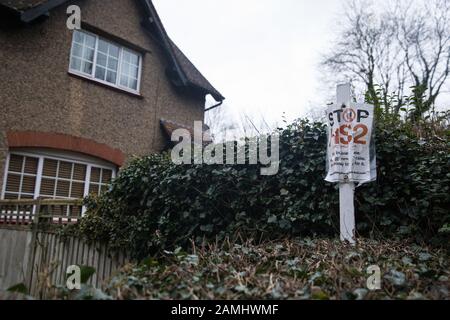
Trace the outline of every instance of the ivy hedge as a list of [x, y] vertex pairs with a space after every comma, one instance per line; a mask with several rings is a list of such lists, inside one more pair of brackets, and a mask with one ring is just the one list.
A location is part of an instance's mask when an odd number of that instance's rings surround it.
[[[119, 175], [112, 185], [111, 189], [100, 197], [87, 199], [88, 213], [77, 226], [75, 231], [91, 240], [106, 240], [115, 248], [126, 249], [134, 258], [143, 258], [162, 249], [170, 250], [176, 247], [189, 245], [192, 238], [196, 242], [239, 235], [263, 240], [289, 236], [319, 236], [336, 237], [339, 233], [338, 190], [336, 185], [324, 181], [327, 134], [326, 124], [299, 120], [283, 129], [278, 129], [280, 140], [280, 172], [273, 176], [260, 176], [260, 165], [239, 165], [229, 166], [207, 165], [174, 165], [167, 155], [155, 155], [134, 159]], [[397, 122], [377, 126], [376, 139], [378, 178], [376, 182], [360, 186], [356, 191], [356, 208], [357, 230], [361, 236], [394, 238], [409, 237], [444, 244], [449, 243], [450, 203], [450, 143], [448, 131], [439, 137], [420, 138], [408, 125]]]

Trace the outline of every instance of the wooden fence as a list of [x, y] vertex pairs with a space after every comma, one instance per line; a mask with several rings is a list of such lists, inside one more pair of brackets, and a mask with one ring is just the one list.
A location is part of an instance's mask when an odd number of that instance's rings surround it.
[[0, 225], [6, 226], [4, 225], [25, 226], [30, 225], [34, 222], [36, 225], [42, 223], [63, 224], [76, 223], [82, 216], [82, 200], [64, 200], [42, 199], [37, 199], [35, 200], [0, 200]]
[[74, 237], [63, 237], [54, 232], [54, 228], [48, 228], [42, 229], [42, 226], [51, 226], [61, 224], [77, 223], [81, 217], [82, 205], [79, 200], [5, 200], [0, 201], [0, 290], [5, 290], [14, 285], [21, 283], [25, 284], [34, 298], [49, 298], [51, 287], [65, 285], [67, 267], [71, 265], [88, 266], [95, 268], [96, 272], [88, 282], [97, 288], [127, 262], [126, 255], [108, 250], [107, 245], [100, 243], [89, 243]]

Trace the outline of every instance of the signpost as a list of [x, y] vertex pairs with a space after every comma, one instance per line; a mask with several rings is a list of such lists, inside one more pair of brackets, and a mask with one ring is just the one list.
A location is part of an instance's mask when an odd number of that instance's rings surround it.
[[351, 84], [344, 84], [337, 87], [337, 104], [333, 104], [328, 108], [327, 117], [329, 130], [328, 137], [327, 160], [327, 174], [326, 181], [339, 183], [340, 203], [340, 236], [342, 241], [347, 241], [354, 245], [355, 242], [355, 229], [354, 196], [355, 184], [358, 186], [362, 184], [376, 180], [376, 169], [375, 150], [372, 135], [373, 131], [374, 109], [373, 105], [354, 103], [351, 100]]

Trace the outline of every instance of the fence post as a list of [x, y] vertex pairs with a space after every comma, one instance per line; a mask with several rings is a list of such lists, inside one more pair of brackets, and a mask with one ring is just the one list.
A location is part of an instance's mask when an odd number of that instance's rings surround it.
[[38, 198], [36, 202], [34, 213], [34, 218], [32, 221], [31, 233], [32, 233], [31, 237], [30, 246], [30, 253], [28, 259], [27, 269], [26, 276], [26, 284], [30, 295], [32, 290], [34, 267], [34, 263], [38, 241], [37, 240], [39, 228], [41, 209], [41, 198]]

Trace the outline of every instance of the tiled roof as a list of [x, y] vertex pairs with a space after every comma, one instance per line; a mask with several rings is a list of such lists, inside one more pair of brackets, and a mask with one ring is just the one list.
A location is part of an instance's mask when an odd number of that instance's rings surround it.
[[211, 84], [192, 63], [176, 45], [173, 41], [169, 38], [170, 43], [175, 56], [179, 64], [189, 81], [195, 86], [199, 88], [203, 88], [206, 92], [212, 95], [215, 99], [219, 101], [224, 100], [224, 98], [219, 91], [216, 90]]
[[187, 84], [203, 91], [207, 94], [211, 94], [216, 101], [222, 101], [225, 99], [219, 91], [214, 88], [211, 84], [190, 61], [169, 37], [161, 20], [151, 0], [142, 0], [142, 3], [147, 7], [150, 25], [156, 25], [155, 31], [157, 37], [159, 37], [168, 53], [169, 59], [171, 59], [176, 69], [178, 70], [181, 82], [185, 82], [187, 79]]
[[47, 2], [47, 0], [0, 0], [0, 5], [3, 5], [19, 11], [22, 11], [27, 10]]
[[[163, 119], [161, 119], [160, 122], [162, 127], [169, 138], [170, 138], [175, 130], [180, 129], [186, 129], [190, 134], [192, 141], [194, 138], [194, 132], [195, 134], [194, 128], [181, 124], [178, 123], [174, 121]], [[208, 128], [204, 126], [203, 128], [203, 132], [200, 134], [203, 134], [203, 143], [209, 144], [213, 141], [212, 137], [209, 135]]]

